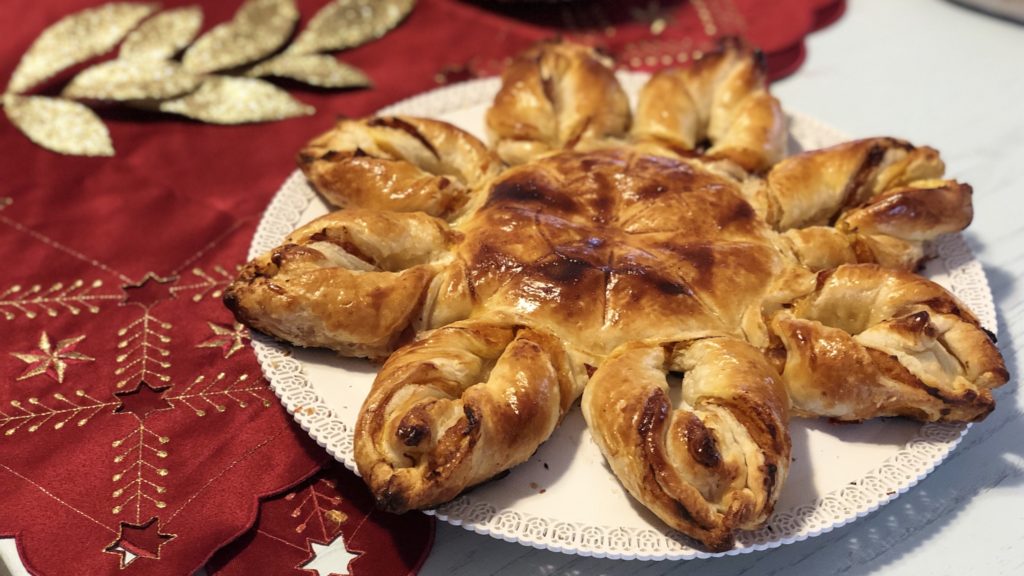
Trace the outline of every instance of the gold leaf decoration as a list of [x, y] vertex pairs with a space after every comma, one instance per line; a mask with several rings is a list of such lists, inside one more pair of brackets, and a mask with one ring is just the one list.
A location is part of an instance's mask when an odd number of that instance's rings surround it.
[[414, 6], [416, 0], [334, 0], [319, 11], [286, 51], [292, 54], [305, 54], [351, 48], [381, 37], [405, 18]]
[[107, 61], [91, 67], [78, 74], [63, 91], [62, 96], [70, 98], [115, 101], [127, 101], [171, 98], [185, 94], [194, 90], [202, 83], [202, 78], [184, 71], [178, 63], [171, 61], [137, 59]]
[[247, 0], [239, 9], [231, 21], [214, 27], [198, 39], [184, 54], [183, 63], [186, 69], [194, 73], [207, 73], [239, 67], [259, 60], [275, 52], [287, 42], [299, 17], [294, 0]]
[[315, 87], [330, 88], [365, 87], [371, 84], [370, 79], [359, 69], [341, 62], [331, 55], [313, 54], [283, 54], [259, 64], [247, 72], [247, 76], [256, 77], [269, 76], [292, 79]]
[[243, 78], [224, 76], [209, 76], [195, 92], [180, 98], [163, 102], [159, 106], [160, 111], [178, 114], [204, 122], [218, 124], [236, 124], [271, 121], [312, 114], [315, 110], [310, 106], [293, 99], [287, 92], [265, 81], [253, 78]]
[[4, 110], [11, 122], [33, 142], [47, 149], [64, 154], [90, 156], [112, 156], [114, 151], [108, 130], [96, 114], [84, 105], [68, 100], [35, 96], [17, 96], [8, 94], [3, 97]]
[[23, 92], [69, 67], [110, 50], [135, 26], [154, 11], [156, 6], [152, 4], [128, 3], [111, 3], [94, 8], [86, 9], [63, 18], [45, 30], [36, 40], [22, 58], [10, 80], [7, 91], [13, 93]]
[[199, 6], [189, 6], [164, 11], [145, 21], [126, 37], [120, 48], [119, 59], [143, 59], [160, 60], [172, 58], [191, 43], [201, 28], [204, 14]]

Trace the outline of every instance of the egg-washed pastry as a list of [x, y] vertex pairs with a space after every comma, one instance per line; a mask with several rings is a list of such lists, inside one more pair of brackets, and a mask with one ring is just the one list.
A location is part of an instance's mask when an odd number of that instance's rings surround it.
[[[286, 341], [385, 361], [357, 419], [354, 446], [359, 471], [382, 508], [395, 512], [434, 507], [528, 459], [580, 398], [589, 430], [625, 490], [669, 525], [715, 552], [732, 548], [737, 531], [762, 526], [785, 487], [791, 448], [788, 427], [790, 415], [854, 421], [892, 415], [932, 422], [980, 420], [995, 407], [991, 390], [1009, 379], [999, 350], [969, 310], [945, 289], [913, 273], [924, 257], [926, 242], [971, 223], [971, 188], [947, 178], [937, 151], [891, 138], [872, 138], [785, 157], [785, 116], [767, 88], [761, 58], [738, 42], [728, 41], [689, 68], [656, 74], [642, 91], [634, 118], [607, 58], [584, 46], [544, 42], [512, 61], [486, 120], [491, 146], [444, 122], [407, 116], [343, 120], [300, 152], [300, 165], [315, 189], [340, 209], [298, 228], [282, 245], [248, 263], [223, 297], [241, 323]], [[681, 401], [670, 400], [668, 373], [682, 374]]]

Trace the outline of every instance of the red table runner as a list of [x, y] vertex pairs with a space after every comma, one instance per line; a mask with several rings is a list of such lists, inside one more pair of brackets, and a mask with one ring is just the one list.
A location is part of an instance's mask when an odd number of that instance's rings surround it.
[[[100, 111], [118, 152], [113, 158], [67, 157], [39, 149], [5, 121], [0, 121], [0, 257], [7, 265], [0, 282], [0, 535], [15, 536], [23, 564], [34, 574], [190, 574], [231, 541], [211, 566], [214, 573], [292, 573], [316, 569], [315, 557], [342, 536], [354, 574], [402, 574], [416, 569], [431, 541], [433, 520], [417, 514], [403, 520], [371, 512], [368, 495], [352, 474], [332, 468], [288, 491], [317, 472], [329, 458], [292, 423], [269, 389], [248, 346], [248, 334], [219, 303], [219, 294], [243, 260], [260, 213], [293, 167], [295, 150], [339, 115], [358, 116], [442, 83], [497, 72], [506, 58], [537, 40], [559, 33], [605, 47], [625, 67], [649, 69], [686, 62], [720, 35], [741, 34], [765, 49], [774, 77], [794, 71], [804, 57], [803, 36], [841, 14], [843, 3], [825, 0], [738, 0], [599, 2], [487, 10], [486, 5], [446, 0], [421, 0], [407, 20], [383, 39], [344, 53], [341, 59], [364, 70], [374, 80], [374, 89], [340, 92], [287, 88], [299, 99], [316, 107], [316, 115], [270, 124], [218, 127], [116, 107]], [[0, 81], [5, 83], [34, 37], [62, 16], [99, 3], [94, 0], [8, 0], [0, 30]], [[346, 519], [310, 532], [295, 499], [304, 495], [338, 504], [314, 513], [311, 521]], [[205, 28], [229, 19], [240, 2], [204, 2]], [[78, 67], [44, 84], [40, 93], [55, 94]], [[298, 2], [305, 19], [325, 3], [318, 0]], [[173, 0], [165, 8], [188, 4]]]

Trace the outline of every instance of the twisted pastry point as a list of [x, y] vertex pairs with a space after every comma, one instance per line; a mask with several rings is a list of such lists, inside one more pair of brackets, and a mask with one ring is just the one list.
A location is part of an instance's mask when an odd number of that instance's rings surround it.
[[[618, 348], [594, 375], [583, 394], [582, 410], [591, 431], [612, 470], [629, 493], [672, 527], [697, 540], [712, 551], [722, 551], [733, 547], [735, 530], [757, 527], [770, 515], [788, 471], [791, 445], [788, 433], [787, 398], [777, 373], [757, 350], [745, 342], [729, 337], [703, 339], [673, 347], [633, 343]], [[666, 375], [671, 370], [683, 372], [682, 405], [674, 409], [669, 397]]]
[[820, 273], [818, 289], [771, 315], [770, 329], [777, 338], [775, 349], [768, 351], [778, 362], [796, 414], [854, 421], [884, 416], [903, 416], [925, 421], [971, 421], [981, 419], [995, 407], [991, 390], [1009, 380], [1003, 360], [992, 340], [966, 308], [941, 286], [915, 275], [865, 264], [841, 266], [833, 271]]
[[404, 212], [420, 211], [451, 221], [465, 211], [473, 193], [486, 179], [496, 175], [502, 164], [477, 138], [446, 122], [405, 116], [392, 116], [340, 121], [332, 129], [311, 141], [299, 154], [299, 166], [311, 184], [329, 202], [338, 207], [357, 206], [362, 208]]
[[346, 356], [384, 357], [399, 344], [423, 305], [429, 286], [447, 258], [452, 235], [445, 222], [421, 213], [406, 214], [352, 209], [334, 212], [313, 221], [290, 234], [282, 245], [248, 263], [225, 292], [223, 299], [238, 321], [260, 331], [301, 346], [330, 348]]
[[554, 430], [581, 391], [583, 377], [559, 341], [551, 335], [528, 328], [470, 320], [429, 332], [420, 340], [396, 352], [380, 370], [356, 424], [355, 456], [359, 471], [383, 509], [393, 512], [428, 508], [452, 499], [465, 489], [489, 479], [529, 458]]
[[772, 168], [764, 182], [745, 182], [744, 194], [769, 224], [782, 232], [781, 240], [800, 262], [813, 270], [823, 270], [847, 263], [876, 263], [889, 268], [913, 271], [924, 258], [924, 243], [942, 234], [964, 230], [972, 220], [971, 186], [942, 178], [944, 166], [936, 150], [891, 138], [870, 138], [803, 153], [785, 159]]
[[670, 150], [685, 156], [701, 151], [711, 158], [727, 158], [749, 172], [767, 169], [785, 155], [786, 136], [785, 119], [778, 101], [768, 93], [763, 58], [733, 37], [722, 41], [716, 50], [695, 61], [690, 68], [664, 70], [655, 74], [640, 92], [634, 125], [631, 132], [633, 139], [642, 142], [659, 142]]
[[627, 96], [615, 77], [611, 60], [591, 48], [573, 43], [544, 42], [520, 55], [507, 67], [502, 76], [502, 86], [486, 116], [487, 133], [499, 156], [508, 164], [521, 164], [545, 154], [563, 149], [573, 149], [581, 142], [625, 135], [630, 123], [630, 111]]

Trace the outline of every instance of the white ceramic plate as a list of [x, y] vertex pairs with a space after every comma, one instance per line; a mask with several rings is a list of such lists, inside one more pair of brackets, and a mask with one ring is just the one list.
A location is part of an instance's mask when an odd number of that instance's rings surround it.
[[[897, 420], [841, 425], [820, 421], [795, 420], [791, 425], [793, 464], [774, 515], [763, 529], [741, 534], [734, 550], [714, 555], [689, 547], [682, 538], [630, 498], [607, 467], [577, 407], [531, 459], [500, 480], [485, 484], [431, 512], [437, 518], [483, 534], [540, 548], [589, 556], [632, 559], [682, 559], [736, 554], [775, 547], [827, 532], [869, 513], [903, 493], [934, 469], [956, 446], [969, 426], [925, 424]], [[367, 361], [338, 358], [329, 352], [294, 348], [256, 335], [253, 345], [266, 377], [288, 411], [327, 451], [354, 471], [353, 430], [358, 412], [377, 370]], [[499, 86], [498, 79], [484, 79], [437, 89], [382, 110], [382, 114], [409, 114], [444, 119], [482, 137], [484, 113]], [[956, 293], [991, 330], [996, 328], [994, 307], [983, 270], [959, 235], [940, 240], [926, 274]], [[300, 173], [296, 171], [277, 193], [261, 221], [250, 250], [250, 259], [275, 247], [293, 228], [329, 211], [327, 206], [309, 187]], [[805, 116], [791, 115], [791, 148], [813, 149], [843, 141], [842, 134]], [[647, 76], [622, 74], [621, 79], [629, 94], [635, 94]]]

